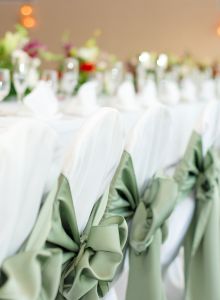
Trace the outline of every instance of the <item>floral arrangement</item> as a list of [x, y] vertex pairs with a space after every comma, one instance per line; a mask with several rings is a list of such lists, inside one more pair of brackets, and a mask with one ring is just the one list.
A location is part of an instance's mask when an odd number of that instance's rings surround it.
[[[22, 61], [28, 63], [29, 67], [28, 80], [28, 89], [30, 90], [34, 88], [39, 79], [39, 68], [41, 64], [42, 60], [53, 61], [61, 60], [61, 56], [52, 53], [47, 50], [45, 45], [36, 40], [31, 40], [28, 32], [21, 24], [16, 24], [14, 32], [6, 32], [3, 38], [0, 39], [0, 68], [6, 68], [13, 72], [14, 65], [17, 60]], [[15, 92], [12, 81], [9, 97], [15, 94]]]
[[[96, 30], [91, 38], [86, 41], [83, 46], [76, 48], [73, 44], [69, 42], [69, 38], [65, 37], [63, 46], [64, 52], [64, 59], [71, 57], [75, 58], [79, 63], [79, 73], [78, 84], [77, 89], [84, 83], [88, 81], [92, 77], [98, 73], [103, 72], [116, 62], [116, 58], [115, 56], [101, 50], [98, 45], [97, 39], [101, 34], [101, 30]], [[62, 66], [61, 69], [62, 72]]]

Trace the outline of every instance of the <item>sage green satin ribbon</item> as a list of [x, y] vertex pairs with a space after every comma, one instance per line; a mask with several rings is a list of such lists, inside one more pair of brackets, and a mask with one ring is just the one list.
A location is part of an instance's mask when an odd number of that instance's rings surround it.
[[117, 215], [125, 217], [127, 219], [132, 218], [133, 214], [137, 207], [139, 202], [139, 194], [131, 158], [128, 152], [124, 151], [119, 165], [117, 169], [114, 177], [110, 186], [109, 196], [109, 200], [107, 206], [105, 214], [108, 215]]
[[143, 300], [145, 299], [160, 300], [164, 299], [163, 287], [161, 277], [160, 252], [161, 243], [166, 238], [166, 229], [165, 222], [172, 211], [175, 205], [177, 197], [177, 185], [173, 179], [159, 177], [154, 179], [142, 197], [139, 196], [136, 180], [131, 157], [127, 152], [124, 152], [121, 162], [110, 187], [109, 201], [106, 214], [115, 215], [123, 215], [127, 220], [131, 219], [131, 230], [129, 244], [130, 262], [128, 287], [126, 300]]
[[58, 249], [45, 249], [45, 243], [52, 225], [52, 216], [53, 204], [56, 194], [56, 187], [50, 194], [43, 206], [33, 230], [27, 240], [18, 252], [18, 253], [6, 259], [1, 266], [0, 289], [0, 299], [9, 300], [54, 300], [57, 294], [60, 280], [62, 263], [62, 252]]
[[76, 222], [76, 218], [70, 188], [67, 180], [64, 176], [60, 176], [60, 188], [54, 204], [53, 217], [54, 222], [48, 240], [48, 247], [63, 249], [63, 266], [60, 286], [57, 299], [78, 300], [97, 300], [104, 296], [109, 291], [109, 284], [114, 278], [117, 269], [123, 258], [123, 251], [127, 238], [127, 226], [123, 217], [115, 216], [105, 218], [103, 217], [108, 199], [108, 190], [103, 196], [95, 205], [92, 212], [87, 225], [82, 235], [80, 235]]
[[210, 150], [203, 158], [202, 147], [202, 141], [200, 135], [194, 132], [192, 136], [184, 158], [178, 167], [175, 174], [176, 181], [178, 182], [180, 194], [180, 200], [192, 191], [195, 193], [196, 209], [191, 225], [185, 239], [185, 265], [186, 287], [186, 300], [215, 300], [220, 299], [220, 287], [219, 283], [220, 273], [220, 207], [219, 182], [220, 170], [219, 159], [214, 151]]

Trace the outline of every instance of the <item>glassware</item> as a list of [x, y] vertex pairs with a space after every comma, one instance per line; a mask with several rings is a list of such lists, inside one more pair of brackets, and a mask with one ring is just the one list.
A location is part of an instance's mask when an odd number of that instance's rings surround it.
[[67, 98], [71, 98], [72, 95], [77, 85], [79, 73], [79, 65], [78, 60], [77, 60], [73, 58], [67, 58], [64, 63], [63, 76], [62, 74], [61, 85], [61, 91]]
[[9, 94], [10, 90], [10, 71], [7, 69], [0, 69], [0, 101], [1, 101]]
[[121, 62], [117, 62], [112, 68], [105, 73], [105, 83], [106, 89], [108, 94], [112, 96], [116, 94], [117, 90], [123, 79], [124, 71], [123, 63]]
[[48, 83], [56, 95], [58, 88], [58, 75], [56, 71], [55, 70], [51, 70], [47, 69], [48, 70], [44, 70], [42, 74], [42, 78], [41, 79], [47, 82], [48, 82]]
[[28, 81], [29, 65], [27, 62], [23, 61], [17, 60], [14, 65], [13, 77], [13, 81], [14, 85], [17, 95], [19, 101], [21, 101], [23, 98], [26, 90], [28, 86]]
[[142, 63], [139, 63], [137, 66], [136, 70], [137, 78], [137, 88], [138, 92], [142, 92], [146, 84], [147, 78], [147, 71], [145, 67]]

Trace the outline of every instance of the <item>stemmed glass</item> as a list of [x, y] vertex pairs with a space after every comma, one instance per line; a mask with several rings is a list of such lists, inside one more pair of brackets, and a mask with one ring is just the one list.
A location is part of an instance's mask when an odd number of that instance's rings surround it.
[[117, 62], [112, 68], [105, 73], [105, 84], [107, 91], [107, 92], [110, 96], [114, 96], [116, 94], [117, 90], [123, 79], [124, 73], [124, 68], [122, 63], [121, 62]]
[[28, 86], [28, 81], [29, 65], [27, 62], [23, 61], [17, 60], [14, 65], [13, 77], [13, 81], [14, 85], [17, 95], [19, 101], [21, 101], [23, 98], [26, 90]]
[[10, 73], [8, 69], [0, 69], [0, 101], [1, 101], [9, 94], [10, 90]]
[[47, 69], [48, 70], [44, 70], [42, 74], [42, 80], [46, 81], [52, 89], [55, 94], [57, 93], [58, 87], [58, 75], [56, 71], [55, 70], [51, 70]]
[[72, 95], [76, 87], [78, 81], [79, 69], [79, 64], [77, 60], [73, 58], [67, 58], [64, 63], [63, 76], [62, 74], [61, 85], [61, 91], [68, 99], [71, 98]]

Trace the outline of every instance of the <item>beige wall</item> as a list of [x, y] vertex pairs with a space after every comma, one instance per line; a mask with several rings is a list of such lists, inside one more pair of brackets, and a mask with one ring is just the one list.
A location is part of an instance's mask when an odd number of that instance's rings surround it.
[[[213, 58], [220, 57], [220, 39], [215, 35], [215, 30], [218, 20], [220, 23], [220, 0], [217, 8], [217, 0], [111, 0], [36, 0], [35, 3], [38, 22], [38, 26], [32, 34], [38, 37], [44, 42], [48, 44], [51, 49], [58, 51], [60, 48], [60, 41], [62, 34], [65, 30], [69, 30], [73, 41], [76, 45], [80, 45], [84, 40], [88, 38], [95, 29], [99, 28], [104, 32], [100, 40], [100, 44], [103, 48], [112, 52], [123, 58], [130, 56], [141, 50], [146, 49], [160, 51], [171, 51], [177, 53], [183, 53], [184, 50], [189, 50], [199, 57], [206, 58]], [[0, 36], [8, 29], [12, 28], [18, 17], [18, 4], [0, 4]], [[6, 0], [7, 3], [13, 0]]]

